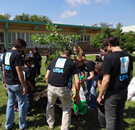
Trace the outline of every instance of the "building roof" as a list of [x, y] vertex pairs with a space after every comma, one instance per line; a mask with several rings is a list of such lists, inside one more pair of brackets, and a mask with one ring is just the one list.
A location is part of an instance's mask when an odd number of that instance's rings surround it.
[[[47, 25], [48, 23], [32, 22], [28, 21], [20, 21], [10, 20], [6, 20], [0, 19], [0, 22], [9, 23], [16, 23], [29, 24], [42, 25]], [[76, 27], [83, 28], [96, 29], [102, 29], [102, 27], [89, 26], [81, 25], [77, 25], [65, 24], [61, 24], [53, 23], [51, 24], [63, 27]], [[113, 27], [112, 30], [115, 30]]]
[[[18, 21], [10, 20], [6, 20], [0, 19], [0, 22], [9, 23], [18, 23], [29, 24], [42, 25], [47, 25], [48, 23], [32, 22], [28, 21]], [[84, 28], [82, 27], [89, 28], [98, 29], [102, 29], [102, 27], [86, 26], [84, 25], [75, 25], [65, 24], [61, 24], [51, 23], [54, 25], [66, 27], [80, 27]]]

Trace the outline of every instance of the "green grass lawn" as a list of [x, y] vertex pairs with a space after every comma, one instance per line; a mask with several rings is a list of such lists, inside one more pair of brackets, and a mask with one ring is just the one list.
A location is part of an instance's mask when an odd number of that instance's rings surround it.
[[[41, 102], [40, 101], [35, 103], [35, 107], [33, 110], [33, 116], [29, 117], [27, 117], [27, 122], [28, 120], [29, 124], [28, 130], [49, 130], [49, 128], [46, 123], [46, 114], [45, 112], [46, 100], [45, 100]], [[74, 130], [103, 130], [103, 128], [98, 127], [94, 117], [94, 113], [92, 112], [88, 112], [88, 113], [85, 117], [85, 121], [81, 122], [80, 122], [75, 118], [73, 116], [71, 126], [73, 129]], [[129, 130], [135, 130], [135, 102], [128, 101], [126, 104], [124, 115], [124, 129]], [[6, 91], [3, 89], [3, 85], [1, 81], [0, 82], [0, 130], [4, 130], [4, 126], [6, 117], [6, 108], [7, 100]], [[45, 67], [44, 62], [45, 64], [45, 58], [43, 58], [42, 63], [41, 73], [41, 77], [37, 78], [36, 81], [36, 87], [35, 91], [39, 92], [42, 91], [46, 91], [46, 85], [44, 77], [45, 73]], [[54, 130], [60, 130], [61, 120], [61, 109], [56, 109], [56, 113], [55, 118], [56, 116], [56, 122], [55, 126], [56, 126]], [[16, 124], [14, 130], [18, 130], [18, 113], [15, 113], [15, 122]], [[94, 60], [94, 56], [90, 56], [86, 57]], [[134, 57], [134, 68], [135, 66], [135, 55]], [[134, 75], [135, 77], [135, 72]]]

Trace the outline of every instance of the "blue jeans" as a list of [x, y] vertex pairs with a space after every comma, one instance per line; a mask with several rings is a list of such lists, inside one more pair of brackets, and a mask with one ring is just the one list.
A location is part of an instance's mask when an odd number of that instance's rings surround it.
[[[85, 90], [85, 94], [87, 105], [91, 107], [92, 108], [96, 108], [97, 103], [96, 99], [97, 101], [97, 95], [96, 91], [97, 85], [97, 76], [96, 74], [92, 80], [86, 82]], [[89, 77], [90, 76], [88, 72], [87, 77]], [[91, 94], [91, 99], [90, 96], [90, 92]]]
[[33, 91], [31, 90], [32, 91], [27, 94], [27, 115], [29, 115], [31, 113], [33, 101]]
[[0, 66], [0, 70], [2, 82], [5, 83], [5, 81], [3, 75], [2, 66]]
[[18, 103], [19, 113], [19, 128], [22, 129], [27, 127], [26, 116], [26, 100], [27, 102], [26, 94], [24, 97], [23, 92], [23, 88], [20, 84], [16, 85], [8, 85], [6, 84], [8, 96], [8, 100], [6, 112], [6, 118], [5, 129], [10, 129], [12, 126], [14, 122], [15, 115], [14, 112], [14, 104], [17, 98]]

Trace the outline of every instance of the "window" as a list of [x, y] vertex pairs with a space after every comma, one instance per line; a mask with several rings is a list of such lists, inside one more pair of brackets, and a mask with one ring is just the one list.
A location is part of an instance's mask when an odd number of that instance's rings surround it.
[[26, 42], [26, 39], [24, 37], [24, 33], [20, 33], [20, 38], [25, 40]]
[[88, 35], [81, 35], [80, 40], [79, 38], [79, 42], [89, 42], [90, 40], [90, 36]]
[[90, 41], [90, 36], [87, 36], [86, 39], [86, 41]]
[[26, 43], [29, 44], [30, 42], [30, 37], [29, 33], [26, 33]]
[[31, 41], [31, 36], [34, 34], [30, 33], [30, 43], [33, 43], [32, 39]]
[[17, 37], [15, 32], [13, 32], [12, 35], [12, 44], [13, 42], [16, 38]]
[[17, 38], [21, 38], [20, 35], [20, 33], [17, 33]]
[[83, 35], [81, 35], [80, 40], [81, 41], [83, 41]]
[[4, 46], [4, 32], [0, 32], [0, 45]]
[[8, 43], [12, 43], [12, 37], [11, 39], [12, 35], [11, 37], [11, 32], [9, 32], [8, 35]]
[[[20, 38], [24, 39], [25, 40], [27, 44], [27, 48], [33, 48], [34, 44], [32, 40], [31, 39], [31, 35], [32, 37], [33, 33], [29, 33], [15, 32], [8, 32], [8, 47], [11, 48], [15, 39]], [[35, 46], [37, 46], [39, 48], [46, 48], [49, 46], [45, 45], [40, 45], [40, 43], [36, 43]], [[2, 36], [0, 32], [0, 34], [0, 44], [1, 42], [1, 38]], [[3, 34], [3, 45], [4, 43], [4, 32]]]

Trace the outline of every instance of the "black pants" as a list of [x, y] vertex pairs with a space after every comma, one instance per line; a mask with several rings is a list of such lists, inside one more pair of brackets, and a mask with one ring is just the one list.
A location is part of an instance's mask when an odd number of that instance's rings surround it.
[[[123, 128], [123, 116], [125, 104], [125, 102], [127, 98], [127, 90], [120, 90], [122, 91], [118, 91], [116, 94], [112, 94], [112, 95], [107, 97], [105, 100], [105, 110], [106, 126], [106, 130], [122, 130]], [[106, 94], [109, 95], [109, 94], [110, 93]]]

